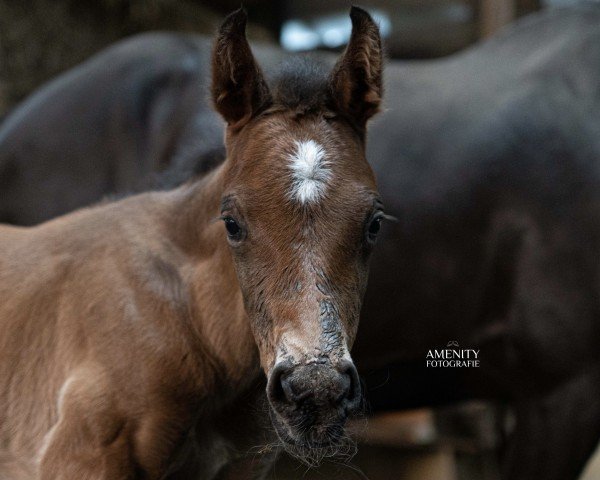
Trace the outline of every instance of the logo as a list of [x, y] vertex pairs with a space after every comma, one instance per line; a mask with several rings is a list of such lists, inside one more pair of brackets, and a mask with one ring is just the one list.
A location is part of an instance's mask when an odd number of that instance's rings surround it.
[[433, 368], [478, 368], [480, 364], [479, 354], [480, 350], [465, 348], [460, 348], [458, 341], [453, 340], [448, 342], [445, 349], [429, 349], [426, 356], [426, 367]]

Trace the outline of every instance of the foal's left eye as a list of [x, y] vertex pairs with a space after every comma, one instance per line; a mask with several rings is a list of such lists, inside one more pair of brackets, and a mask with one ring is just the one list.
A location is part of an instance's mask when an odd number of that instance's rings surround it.
[[381, 227], [382, 220], [384, 219], [383, 215], [375, 215], [371, 220], [368, 226], [367, 231], [367, 237], [370, 242], [374, 242], [379, 234]]
[[381, 228], [381, 223], [382, 219], [381, 217], [377, 217], [372, 220], [369, 226], [369, 227], [368, 231], [369, 235], [376, 236], [379, 232]]

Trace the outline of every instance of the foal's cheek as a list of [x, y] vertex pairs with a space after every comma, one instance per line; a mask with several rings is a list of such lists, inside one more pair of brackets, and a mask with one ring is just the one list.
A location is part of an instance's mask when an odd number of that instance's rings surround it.
[[262, 332], [253, 325], [253, 333], [258, 349], [261, 367], [267, 377], [274, 366], [276, 362], [276, 349], [272, 340], [273, 336], [272, 332]]
[[261, 365], [266, 374], [271, 369], [275, 359], [275, 350], [273, 340], [275, 334], [272, 320], [269, 314], [267, 302], [265, 298], [264, 287], [259, 284], [258, 280], [260, 276], [253, 267], [246, 262], [240, 262], [236, 264], [237, 274], [247, 316], [250, 326], [252, 332], [259, 351]]
[[246, 256], [240, 249], [234, 248], [230, 248], [232, 259], [238, 282], [238, 285], [241, 291], [244, 301], [244, 303], [247, 309], [251, 300], [250, 295], [250, 287], [248, 279], [251, 278], [251, 269], [246, 260]]
[[344, 326], [347, 338], [348, 348], [351, 349], [353, 345], [360, 327], [361, 311], [362, 304], [368, 281], [368, 261], [364, 261], [359, 263], [356, 268], [357, 274], [354, 280], [354, 284], [358, 294], [352, 297], [359, 299], [354, 305], [348, 305], [346, 321]]
[[344, 325], [344, 327], [346, 334], [346, 338], [347, 346], [348, 350], [351, 350], [356, 338], [357, 334], [357, 328], [359, 323], [358, 315], [356, 318], [351, 320]]

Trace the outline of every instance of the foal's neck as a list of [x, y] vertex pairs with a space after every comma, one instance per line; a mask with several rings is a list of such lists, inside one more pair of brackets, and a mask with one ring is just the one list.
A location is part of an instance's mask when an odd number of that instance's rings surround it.
[[184, 253], [183, 278], [191, 297], [192, 322], [199, 340], [204, 346], [208, 357], [207, 368], [212, 368], [219, 382], [238, 387], [255, 380], [260, 373], [258, 353], [245, 310], [234, 267], [222, 223], [219, 219], [221, 198], [223, 191], [223, 165], [201, 180], [174, 192], [174, 200], [171, 206], [169, 225], [170, 235], [174, 242]]

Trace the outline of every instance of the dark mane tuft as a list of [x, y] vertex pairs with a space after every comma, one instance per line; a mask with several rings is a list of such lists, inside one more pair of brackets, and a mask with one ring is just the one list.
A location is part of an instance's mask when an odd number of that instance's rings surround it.
[[288, 58], [281, 65], [279, 70], [269, 81], [274, 105], [298, 110], [309, 111], [322, 109], [329, 102], [328, 78], [328, 67], [309, 55], [302, 55]]

